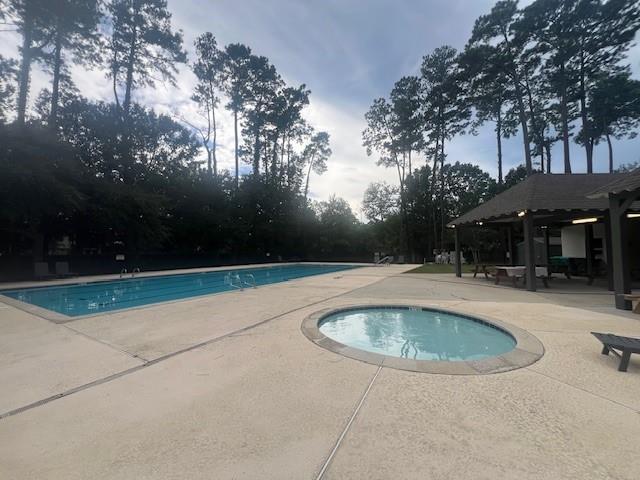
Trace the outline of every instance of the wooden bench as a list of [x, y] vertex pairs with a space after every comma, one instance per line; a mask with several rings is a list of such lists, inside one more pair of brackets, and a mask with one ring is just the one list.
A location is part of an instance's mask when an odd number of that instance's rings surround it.
[[633, 308], [633, 313], [640, 314], [640, 295], [630, 294], [625, 294], [623, 299], [633, 302], [637, 302], [635, 306], [635, 308]]
[[[613, 334], [608, 334], [595, 332], [591, 332], [603, 345], [603, 349], [601, 353], [606, 356], [610, 352], [621, 358], [618, 370], [622, 372], [626, 372], [629, 364], [630, 357], [632, 353], [640, 354], [640, 339], [629, 337], [618, 336]], [[620, 349], [621, 353], [616, 352]]]

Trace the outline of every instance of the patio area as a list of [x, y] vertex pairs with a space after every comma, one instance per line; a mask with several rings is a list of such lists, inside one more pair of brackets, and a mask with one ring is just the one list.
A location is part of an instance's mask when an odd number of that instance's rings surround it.
[[[600, 355], [601, 346], [590, 334], [591, 330], [640, 337], [640, 316], [614, 308], [614, 296], [601, 285], [588, 286], [584, 280], [553, 279], [550, 288], [531, 292], [471, 276], [403, 273], [413, 266], [361, 268], [237, 292], [209, 296], [55, 324], [9, 305], [0, 304], [0, 478], [123, 479], [179, 478], [412, 479], [496, 479], [634, 479], [640, 466], [640, 446], [633, 440], [640, 431], [640, 356], [632, 356], [627, 374], [617, 371], [618, 359]], [[528, 367], [492, 375], [439, 375], [409, 372], [367, 364], [318, 347], [300, 332], [303, 320], [316, 311], [346, 305], [386, 303], [441, 307], [511, 323], [535, 335], [544, 344], [545, 356]]]

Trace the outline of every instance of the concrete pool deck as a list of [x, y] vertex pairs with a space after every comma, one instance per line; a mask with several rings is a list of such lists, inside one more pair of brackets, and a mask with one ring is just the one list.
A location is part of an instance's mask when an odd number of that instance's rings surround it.
[[[113, 313], [56, 324], [0, 302], [0, 478], [123, 479], [171, 478], [378, 479], [395, 478], [632, 479], [640, 468], [640, 357], [633, 355], [627, 373], [617, 372], [618, 359], [600, 355], [601, 345], [588, 333], [592, 330], [640, 337], [640, 317], [613, 309], [610, 295], [549, 290], [535, 293], [447, 275], [403, 274], [407, 265], [358, 269], [305, 278], [280, 284]], [[403, 371], [368, 364], [319, 348], [300, 332], [303, 319], [319, 310], [355, 304], [392, 304], [397, 302], [453, 309], [513, 324], [534, 334], [545, 346], [545, 355], [534, 365], [504, 373], [479, 376], [436, 375]]]

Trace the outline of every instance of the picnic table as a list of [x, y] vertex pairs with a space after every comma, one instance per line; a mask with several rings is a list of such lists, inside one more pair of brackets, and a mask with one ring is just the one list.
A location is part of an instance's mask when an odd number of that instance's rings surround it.
[[[517, 282], [519, 278], [522, 278], [526, 284], [526, 266], [495, 266], [495, 284], [499, 284], [501, 278], [511, 278], [514, 286], [517, 286]], [[545, 287], [548, 288], [548, 268], [543, 266], [541, 267], [535, 267], [535, 273], [536, 277], [542, 280]]]

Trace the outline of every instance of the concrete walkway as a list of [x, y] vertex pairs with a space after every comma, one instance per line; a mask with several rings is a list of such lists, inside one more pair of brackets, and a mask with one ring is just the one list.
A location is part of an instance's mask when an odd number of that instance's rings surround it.
[[[613, 310], [604, 298], [587, 298], [572, 294], [534, 293], [441, 275], [401, 274], [405, 267], [362, 268], [274, 285], [82, 319], [58, 325], [0, 303], [0, 478], [17, 479], [158, 479], [162, 478], [217, 479], [381, 479], [394, 478], [633, 479], [640, 464], [640, 358], [632, 358], [628, 373], [617, 372], [617, 359], [602, 356], [590, 330], [608, 331], [640, 337], [640, 317]], [[302, 335], [299, 327], [306, 316], [320, 309], [350, 304], [397, 302], [448, 307], [512, 323], [535, 334], [545, 345], [545, 356], [530, 367], [490, 376], [454, 376], [421, 374], [371, 366], [319, 348]]]

